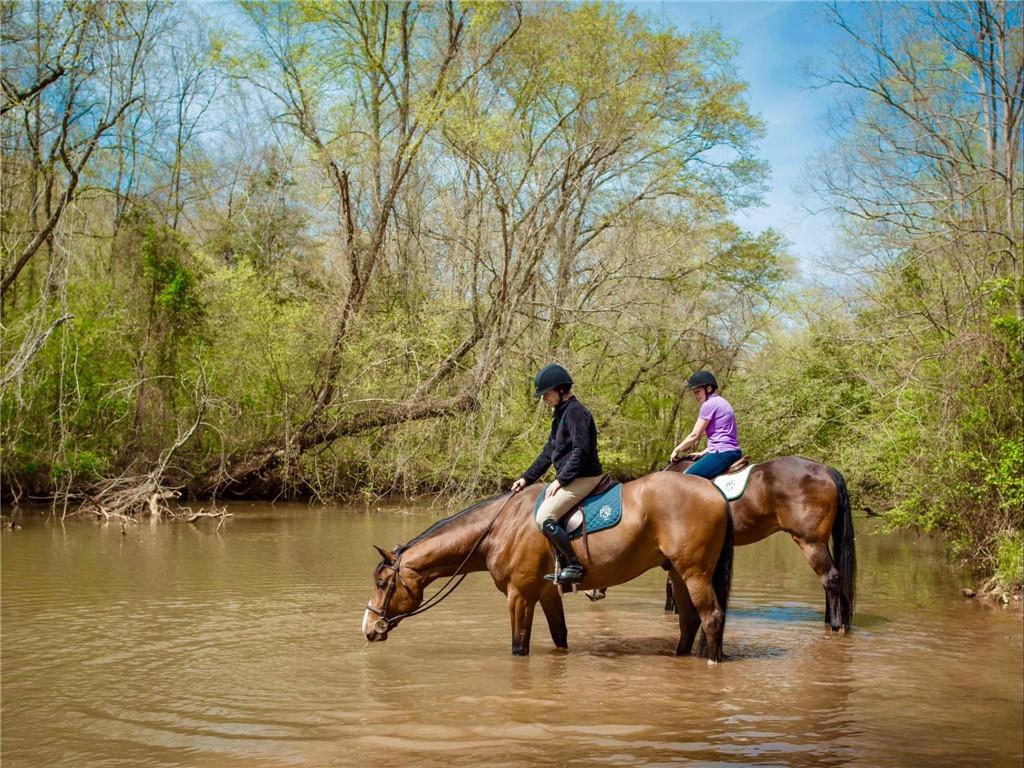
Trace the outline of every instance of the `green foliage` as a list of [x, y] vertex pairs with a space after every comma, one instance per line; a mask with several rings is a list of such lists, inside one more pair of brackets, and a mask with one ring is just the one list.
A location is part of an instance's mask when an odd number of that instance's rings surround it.
[[[812, 307], [806, 329], [772, 340], [741, 374], [728, 394], [741, 415], [741, 442], [755, 458], [796, 452], [839, 467], [863, 504], [886, 511], [889, 528], [909, 526], [944, 534], [953, 557], [983, 573], [1016, 573], [1001, 563], [1012, 555], [1024, 526], [1024, 394], [1021, 386], [1024, 376], [1016, 337], [1004, 335], [1007, 299], [1016, 295], [1017, 282], [1002, 280], [976, 285], [974, 296], [988, 295], [984, 313], [969, 314], [949, 306], [948, 277], [956, 265], [935, 259], [897, 262], [878, 278], [878, 290], [854, 308]], [[934, 322], [936, 305], [944, 299], [951, 324]]]
[[1008, 588], [1024, 584], [1024, 535], [1019, 531], [1001, 533], [997, 540], [995, 575], [1000, 584]]
[[145, 221], [141, 249], [142, 272], [151, 282], [155, 306], [166, 312], [170, 321], [178, 332], [186, 332], [202, 319], [203, 310], [198, 290], [199, 275], [186, 264], [187, 247], [178, 234], [169, 228], [158, 225], [152, 221]]
[[1019, 436], [1012, 438], [999, 438], [996, 442], [996, 455], [985, 467], [984, 480], [989, 489], [999, 500], [999, 508], [1008, 513], [1024, 516], [1024, 437]]
[[65, 456], [63, 460], [55, 464], [52, 470], [54, 479], [59, 483], [66, 478], [72, 478], [80, 482], [89, 482], [98, 479], [108, 468], [107, 463], [104, 458], [88, 450], [82, 450], [73, 452]]

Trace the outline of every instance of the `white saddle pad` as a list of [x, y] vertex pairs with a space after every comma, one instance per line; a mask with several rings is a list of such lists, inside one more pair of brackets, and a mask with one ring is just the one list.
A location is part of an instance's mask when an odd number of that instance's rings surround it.
[[739, 472], [731, 474], [717, 476], [713, 479], [713, 483], [721, 490], [728, 500], [734, 500], [740, 497], [744, 493], [749, 477], [751, 471], [755, 465], [751, 464]]

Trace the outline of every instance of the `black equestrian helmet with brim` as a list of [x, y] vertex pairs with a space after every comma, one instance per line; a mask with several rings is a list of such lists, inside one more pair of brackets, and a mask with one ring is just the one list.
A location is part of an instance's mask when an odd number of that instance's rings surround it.
[[566, 385], [572, 387], [573, 381], [567, 370], [558, 364], [549, 364], [539, 371], [535, 377], [534, 383], [535, 389], [534, 397], [538, 398], [559, 386]]
[[687, 383], [687, 390], [693, 390], [707, 386], [711, 386], [714, 390], [718, 390], [718, 384], [714, 375], [708, 371], [704, 370], [700, 370], [690, 376]]

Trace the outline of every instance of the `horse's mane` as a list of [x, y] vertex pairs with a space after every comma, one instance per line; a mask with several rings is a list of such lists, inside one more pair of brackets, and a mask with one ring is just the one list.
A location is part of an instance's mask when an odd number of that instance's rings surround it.
[[475, 503], [469, 507], [435, 522], [428, 528], [419, 534], [408, 542], [397, 547], [395, 551], [396, 555], [401, 553], [415, 544], [428, 538], [455, 521], [463, 518], [470, 513], [506, 494], [504, 493], [499, 493]]

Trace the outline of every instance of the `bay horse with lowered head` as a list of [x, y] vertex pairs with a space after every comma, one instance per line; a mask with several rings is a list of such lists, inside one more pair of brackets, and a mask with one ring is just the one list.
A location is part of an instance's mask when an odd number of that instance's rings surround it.
[[[374, 589], [364, 614], [362, 630], [367, 641], [383, 641], [404, 618], [421, 612], [443, 599], [445, 587], [470, 572], [488, 571], [498, 589], [507, 596], [514, 655], [528, 655], [534, 609], [539, 601], [556, 648], [567, 648], [567, 630], [559, 587], [543, 577], [554, 568], [554, 553], [534, 522], [533, 506], [543, 486], [536, 484], [515, 495], [503, 494], [486, 500], [438, 522], [392, 553], [377, 547], [383, 558], [373, 571]], [[714, 486], [700, 478], [663, 472], [641, 477], [622, 486], [622, 518], [615, 527], [588, 536], [587, 546], [578, 538], [573, 546], [586, 571], [581, 590], [624, 583], [652, 568], [666, 564], [678, 597], [680, 638], [675, 653], [689, 655], [699, 628], [707, 639], [697, 651], [712, 663], [720, 662], [732, 567], [732, 525], [727, 502]], [[449, 582], [424, 603], [424, 590], [432, 581], [449, 576]]]
[[[788, 533], [800, 548], [825, 591], [825, 622], [834, 631], [848, 631], [852, 621], [855, 597], [856, 556], [854, 531], [846, 483], [840, 472], [824, 464], [797, 456], [786, 456], [753, 465], [743, 496], [730, 502], [734, 526], [735, 545], [739, 546], [753, 543], [781, 530]], [[665, 470], [672, 473], [682, 473], [695, 462], [684, 459], [668, 465]], [[829, 550], [829, 536], [833, 545]]]

